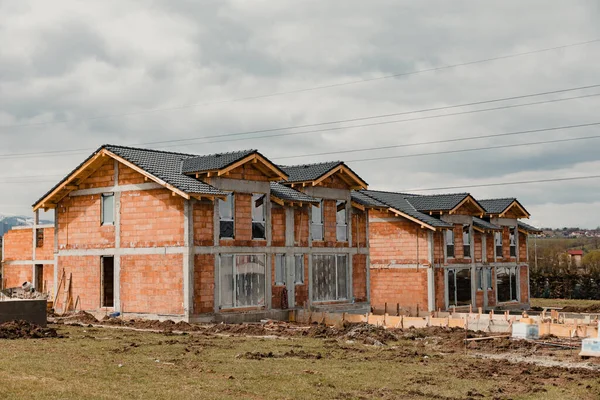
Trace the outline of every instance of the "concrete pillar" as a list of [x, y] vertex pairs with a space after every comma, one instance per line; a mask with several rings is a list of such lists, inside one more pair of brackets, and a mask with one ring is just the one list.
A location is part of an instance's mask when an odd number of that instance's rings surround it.
[[427, 271], [428, 293], [428, 311], [435, 311], [435, 280], [434, 257], [434, 247], [433, 234], [432, 230], [427, 232], [428, 246], [428, 256], [429, 266]]
[[[371, 289], [370, 282], [370, 250], [366, 257], [366, 293], [367, 303], [371, 304], [370, 303], [370, 287]], [[369, 211], [368, 209], [365, 209], [365, 222], [366, 228], [365, 235], [366, 235], [365, 239], [366, 247], [369, 248]]]
[[[35, 261], [36, 259], [37, 235], [37, 228], [39, 224], [39, 209], [34, 211], [32, 231], [32, 259], [31, 257], [32, 263], [32, 282], [34, 286], [37, 281], [37, 273]], [[36, 290], [40, 290], [42, 288], [36, 288]]]
[[191, 316], [194, 312], [193, 308], [194, 292], [194, 257], [193, 226], [193, 208], [195, 200], [194, 199], [184, 200], [184, 241], [183, 264], [183, 281], [184, 319], [189, 322]]
[[[119, 253], [121, 238], [121, 192], [117, 190], [114, 193], [114, 211], [115, 219], [114, 217], [115, 247], [115, 251], [113, 260], [114, 274], [113, 280], [114, 300], [114, 310], [117, 312], [122, 312], [122, 309], [120, 295], [120, 251]], [[114, 159], [114, 187], [118, 189], [119, 183], [119, 162]]]

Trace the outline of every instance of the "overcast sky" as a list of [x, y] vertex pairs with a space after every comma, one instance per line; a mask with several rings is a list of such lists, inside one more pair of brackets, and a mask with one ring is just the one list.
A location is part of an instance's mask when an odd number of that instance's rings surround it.
[[[343, 159], [375, 189], [404, 191], [409, 189], [472, 185], [600, 174], [600, 139], [416, 157], [379, 159], [385, 157], [600, 135], [599, 126], [450, 143], [320, 156], [286, 157], [333, 151], [347, 150], [599, 122], [600, 96], [513, 108], [415, 120], [423, 117], [599, 93], [600, 87], [531, 98], [326, 126], [227, 137], [218, 142], [218, 135], [293, 126], [403, 112], [600, 84], [600, 42], [482, 63], [308, 91], [299, 90], [445, 66], [592, 40], [600, 38], [600, 7], [597, 1], [552, 2], [544, 1], [366, 1], [362, 0], [294, 1], [183, 1], [57, 1], [0, 0], [0, 181], [2, 185], [0, 213], [31, 214], [30, 205], [102, 143], [134, 145], [165, 140], [214, 137], [145, 147], [202, 154], [255, 147], [275, 162], [289, 164]], [[600, 179], [448, 190], [444, 192], [471, 192], [476, 198], [517, 197], [533, 215], [529, 222], [539, 226], [570, 226], [595, 227], [600, 225]], [[286, 133], [405, 119], [413, 121], [274, 137]], [[76, 152], [8, 157], [4, 155], [72, 150]], [[252, 99], [247, 98], [290, 91], [297, 92]]]

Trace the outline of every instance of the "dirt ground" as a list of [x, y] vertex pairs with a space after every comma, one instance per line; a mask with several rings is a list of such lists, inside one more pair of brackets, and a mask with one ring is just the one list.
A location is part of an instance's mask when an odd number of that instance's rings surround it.
[[424, 329], [390, 330], [363, 324], [348, 324], [338, 327], [271, 322], [264, 324], [218, 325], [192, 325], [184, 323], [126, 320], [97, 321], [92, 315], [82, 314], [58, 321], [49, 327], [56, 330], [56, 336], [24, 340], [0, 340], [0, 385], [4, 398], [167, 398], [304, 399], [321, 398], [344, 399], [481, 399], [600, 399], [600, 360], [580, 360], [575, 341], [548, 337], [537, 343], [499, 338], [477, 341], [464, 341], [487, 336], [482, 333], [433, 327]]
[[554, 299], [532, 298], [531, 301], [531, 308], [540, 311], [545, 307], [559, 308], [561, 312], [578, 313], [600, 313], [600, 300], [584, 300], [562, 299]]

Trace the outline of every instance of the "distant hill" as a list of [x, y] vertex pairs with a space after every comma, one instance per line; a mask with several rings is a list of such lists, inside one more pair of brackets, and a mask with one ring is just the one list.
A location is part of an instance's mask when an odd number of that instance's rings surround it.
[[[6, 215], [0, 214], [0, 236], [2, 236], [13, 227], [18, 226], [33, 226], [33, 217], [29, 217], [20, 215]], [[45, 220], [40, 220], [40, 224], [53, 224], [53, 221]]]

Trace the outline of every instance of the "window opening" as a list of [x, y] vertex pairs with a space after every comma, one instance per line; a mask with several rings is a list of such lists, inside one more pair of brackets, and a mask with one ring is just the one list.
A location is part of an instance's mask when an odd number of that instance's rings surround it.
[[313, 301], [329, 301], [344, 300], [348, 298], [347, 279], [348, 274], [347, 255], [314, 255], [312, 267], [313, 273]]
[[496, 281], [496, 285], [498, 298], [498, 302], [518, 301], [517, 282], [517, 267], [497, 267]]
[[337, 241], [347, 241], [348, 239], [347, 218], [346, 201], [342, 201], [338, 200], [336, 203], [336, 235]]
[[102, 307], [114, 307], [114, 257], [103, 256], [101, 257], [102, 281]]
[[495, 232], [495, 242], [496, 254], [496, 258], [502, 258], [503, 256], [503, 240], [502, 236], [503, 236], [502, 232]]
[[275, 259], [275, 285], [285, 285], [286, 268], [285, 267], [285, 255], [281, 254], [276, 254]]
[[448, 283], [447, 281], [449, 304], [451, 306], [463, 306], [472, 304], [471, 287], [471, 272], [469, 268], [457, 269], [451, 268], [453, 269], [448, 269]]
[[114, 193], [106, 193], [101, 195], [101, 225], [114, 225]]
[[468, 225], [464, 225], [463, 228], [463, 257], [468, 258], [472, 257], [471, 256], [471, 241], [470, 226]]
[[321, 201], [318, 207], [317, 205], [312, 205], [312, 221], [311, 226], [312, 240], [318, 241], [322, 241], [324, 236], [323, 231], [323, 201]]
[[304, 284], [304, 255], [296, 255], [294, 256], [295, 262], [295, 277], [294, 281], [296, 285], [300, 285]]
[[453, 258], [455, 254], [454, 249], [454, 230], [450, 229], [446, 231], [446, 254], [448, 258]]
[[234, 238], [234, 193], [229, 193], [225, 200], [219, 199], [219, 207], [220, 229], [220, 238]]
[[516, 257], [516, 243], [515, 228], [510, 228], [510, 237], [509, 235], [510, 241], [510, 257]]
[[266, 194], [252, 194], [252, 239], [266, 239], [266, 213], [265, 202]]
[[222, 255], [220, 258], [219, 276], [220, 290], [220, 308], [264, 306], [265, 302], [266, 272], [265, 255]]

